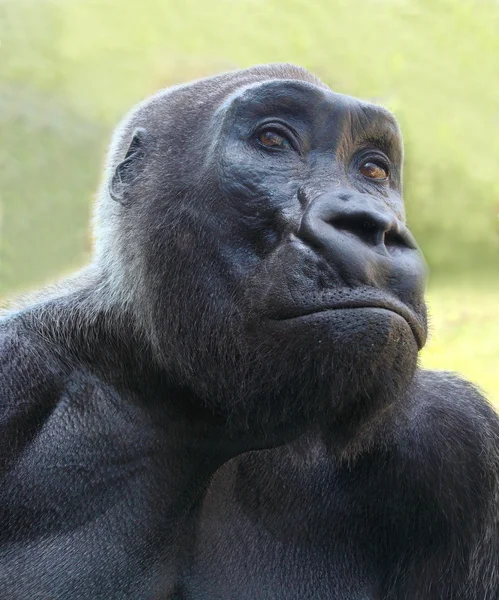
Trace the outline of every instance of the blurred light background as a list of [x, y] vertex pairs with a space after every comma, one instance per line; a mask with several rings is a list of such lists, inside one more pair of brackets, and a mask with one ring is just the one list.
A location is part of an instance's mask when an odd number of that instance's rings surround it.
[[89, 219], [105, 151], [114, 125], [133, 104], [158, 88], [219, 72], [265, 62], [282, 61], [298, 63], [317, 74], [336, 91], [372, 100], [393, 110], [401, 123], [406, 143], [405, 192], [409, 223], [424, 251], [431, 270], [429, 301], [433, 336], [421, 359], [424, 366], [459, 371], [484, 389], [499, 408], [499, 1], [493, 0], [0, 0], [0, 299], [48, 283], [83, 264], [90, 257]]

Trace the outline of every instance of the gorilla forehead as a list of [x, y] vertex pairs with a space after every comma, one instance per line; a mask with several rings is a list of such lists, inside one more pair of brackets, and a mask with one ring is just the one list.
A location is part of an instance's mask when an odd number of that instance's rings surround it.
[[218, 119], [224, 119], [227, 130], [233, 126], [242, 138], [254, 133], [255, 128], [270, 118], [283, 118], [295, 127], [298, 134], [309, 142], [307, 150], [313, 149], [347, 153], [347, 149], [353, 149], [363, 144], [370, 143], [386, 152], [394, 163], [402, 163], [402, 140], [398, 123], [390, 112], [383, 108], [356, 98], [334, 92], [327, 88], [306, 81], [290, 80], [271, 80], [253, 84], [240, 89], [227, 98], [218, 111]]
[[317, 77], [303, 68], [289, 64], [269, 64], [255, 66], [250, 68], [209, 77], [162, 90], [137, 105], [123, 120], [114, 137], [109, 153], [110, 165], [113, 169], [126, 153], [131, 134], [136, 127], [150, 127], [158, 133], [170, 134], [168, 139], [172, 144], [176, 139], [173, 133], [179, 133], [185, 141], [186, 133], [199, 130], [200, 125], [210, 123], [214, 113], [236, 91], [262, 82], [276, 80], [290, 80], [305, 81], [328, 90], [328, 87]]
[[374, 142], [389, 154], [393, 160], [402, 160], [402, 147], [399, 127], [392, 114], [379, 106], [351, 97], [333, 92], [315, 76], [303, 68], [287, 64], [259, 65], [243, 70], [215, 76], [163, 90], [146, 100], [125, 117], [111, 146], [109, 160], [110, 168], [114, 168], [126, 153], [132, 132], [137, 127], [146, 127], [154, 136], [158, 144], [168, 146], [173, 158], [189, 150], [198, 160], [201, 155], [206, 156], [206, 148], [210, 143], [211, 134], [216, 135], [222, 123], [230, 123], [237, 119], [242, 127], [254, 125], [256, 121], [265, 117], [278, 115], [293, 120], [302, 127], [309, 126], [314, 130], [316, 143], [331, 146], [343, 142], [349, 143], [365, 141]]

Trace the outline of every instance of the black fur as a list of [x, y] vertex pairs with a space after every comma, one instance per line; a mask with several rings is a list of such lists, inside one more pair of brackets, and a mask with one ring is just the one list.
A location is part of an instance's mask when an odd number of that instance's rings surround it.
[[[405, 222], [401, 190], [402, 144], [395, 118], [381, 108], [334, 93], [307, 71], [288, 65], [269, 65], [231, 73], [163, 91], [133, 109], [118, 129], [112, 143], [95, 219], [95, 257], [85, 270], [5, 316], [0, 327], [0, 411], [2, 474], [0, 493], [0, 598], [135, 598], [344, 598], [419, 597], [451, 590], [455, 598], [473, 582], [490, 592], [496, 577], [495, 518], [497, 427], [495, 416], [471, 389], [417, 371], [417, 354], [425, 342], [424, 263]], [[219, 467], [248, 450], [262, 452], [219, 471], [206, 498], [207, 487]], [[284, 514], [273, 520], [277, 481], [282, 481]], [[404, 508], [414, 496], [426, 504], [420, 520]], [[438, 580], [437, 570], [452, 573], [455, 590]], [[475, 503], [470, 502], [472, 486], [479, 476], [484, 483]], [[266, 453], [261, 450], [299, 439], [296, 445]], [[369, 174], [374, 165], [388, 176], [375, 181]], [[344, 546], [335, 532], [334, 522], [344, 529]], [[489, 559], [477, 554], [480, 547], [490, 548]], [[376, 494], [385, 489], [387, 511]], [[263, 535], [273, 521], [272, 541]], [[296, 562], [279, 561], [287, 552]], [[360, 540], [370, 538], [372, 552]], [[461, 531], [453, 538], [450, 524]]]
[[472, 386], [449, 374], [419, 371], [414, 379], [404, 409], [391, 413], [377, 428], [378, 443], [352, 460], [340, 460], [320, 435], [308, 435], [284, 448], [249, 453], [231, 461], [217, 472], [204, 502], [186, 598], [301, 600], [305, 599], [336, 600], [496, 600], [499, 596], [498, 464], [499, 428], [496, 414]]

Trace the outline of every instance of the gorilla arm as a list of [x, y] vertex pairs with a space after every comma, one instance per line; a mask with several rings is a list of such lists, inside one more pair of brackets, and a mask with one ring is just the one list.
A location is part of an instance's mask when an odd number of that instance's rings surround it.
[[[186, 546], [191, 538], [191, 527], [198, 499], [221, 459], [199, 429], [185, 427], [155, 402], [142, 397], [140, 403], [130, 391], [117, 391], [109, 381], [117, 378], [117, 372], [108, 371], [109, 380], [99, 378], [82, 356], [76, 361], [69, 345], [41, 335], [40, 319], [30, 319], [38, 310], [31, 308], [0, 324], [0, 491], [0, 596], [11, 598], [42, 597], [85, 599], [93, 597], [137, 597], [141, 594], [173, 593]], [[51, 313], [47, 304], [43, 321], [58, 325], [59, 339], [67, 340], [79, 328], [74, 320], [74, 331], [65, 331], [55, 313]], [[100, 346], [105, 349], [105, 339], [100, 339]]]
[[[397, 446], [397, 455], [400, 462], [399, 477], [395, 471], [393, 482], [405, 481], [413, 493], [406, 504], [413, 513], [407, 515], [406, 534], [412, 534], [412, 556], [408, 543], [394, 570], [394, 598], [458, 598], [465, 597], [483, 600], [494, 600], [499, 592], [499, 418], [495, 411], [473, 385], [450, 373], [423, 371], [416, 379], [414, 408], [411, 417], [411, 426], [406, 436], [400, 436]], [[410, 524], [410, 520], [419, 524], [417, 528]], [[405, 479], [401, 474], [403, 468], [406, 472]]]
[[[232, 598], [242, 581], [255, 583], [242, 598], [266, 597], [278, 600], [296, 600], [308, 597], [320, 599], [381, 598], [388, 600], [497, 600], [499, 588], [499, 417], [472, 385], [448, 373], [418, 371], [406, 404], [377, 428], [377, 442], [349, 462], [338, 461], [320, 435], [308, 435], [286, 447], [240, 456], [221, 468], [212, 482], [203, 507], [201, 531], [197, 544], [196, 575], [205, 585], [200, 588], [207, 597]], [[262, 579], [262, 572], [273, 574]]]

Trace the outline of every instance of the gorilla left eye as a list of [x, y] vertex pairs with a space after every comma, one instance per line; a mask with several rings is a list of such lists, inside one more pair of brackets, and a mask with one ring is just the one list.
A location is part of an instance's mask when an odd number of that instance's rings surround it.
[[362, 175], [370, 179], [379, 180], [377, 181], [388, 179], [388, 170], [383, 166], [379, 164], [372, 161], [367, 161], [361, 164], [359, 171]]
[[286, 149], [292, 147], [288, 139], [273, 129], [265, 129], [259, 133], [258, 138], [259, 142], [263, 145], [270, 148], [277, 148]]

